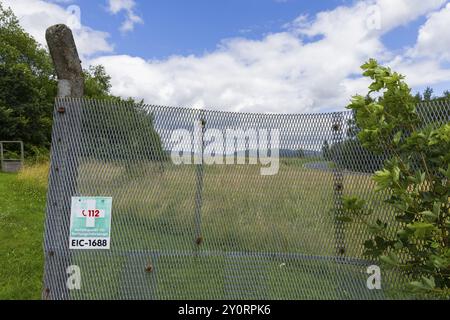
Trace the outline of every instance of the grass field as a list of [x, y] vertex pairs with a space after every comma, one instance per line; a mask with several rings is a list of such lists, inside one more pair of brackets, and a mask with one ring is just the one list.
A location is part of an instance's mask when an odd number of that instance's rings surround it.
[[23, 171], [20, 175], [0, 173], [0, 300], [7, 299], [40, 299], [41, 295], [43, 267], [44, 260], [42, 247], [43, 239], [43, 230], [47, 175], [47, 165], [42, 165]]
[[[206, 166], [203, 184], [201, 217], [196, 217], [196, 168], [192, 166], [165, 166], [164, 171], [150, 164], [127, 166], [116, 163], [83, 162], [79, 171], [78, 183], [80, 195], [113, 196], [113, 221], [111, 250], [107, 252], [75, 252], [73, 261], [84, 270], [93, 270], [83, 276], [83, 290], [72, 294], [79, 298], [146, 298], [151, 299], [272, 298], [281, 299], [304, 298], [314, 299], [361, 298], [380, 298], [382, 294], [370, 292], [365, 288], [365, 265], [343, 265], [335, 263], [335, 235], [333, 175], [330, 171], [304, 169], [303, 164], [316, 159], [282, 159], [279, 173], [274, 176], [260, 176], [258, 166]], [[18, 175], [0, 174], [0, 265], [0, 299], [20, 298], [31, 299], [40, 297], [43, 265], [42, 248], [43, 217], [45, 202], [46, 166], [26, 170]], [[363, 240], [367, 237], [367, 231], [362, 225], [349, 225], [346, 235], [346, 255], [361, 258]], [[367, 175], [345, 175], [345, 194], [372, 194], [373, 185]], [[382, 213], [385, 209], [375, 200], [376, 204]], [[202, 240], [200, 246], [196, 243], [200, 235]], [[150, 264], [151, 272], [144, 271]]]
[[[367, 292], [365, 266], [344, 266], [336, 264], [332, 258], [336, 255], [335, 236], [333, 172], [305, 169], [304, 164], [317, 159], [282, 159], [279, 173], [274, 176], [260, 176], [260, 166], [204, 166], [201, 219], [195, 218], [196, 170], [194, 166], [167, 166], [162, 173], [159, 167], [142, 164], [128, 167], [118, 163], [108, 164], [85, 161], [80, 168], [78, 184], [82, 195], [113, 196], [113, 240], [111, 253], [95, 255], [78, 252], [73, 259], [84, 268], [102, 269], [108, 260], [108, 271], [93, 274], [85, 291], [79, 293], [84, 298], [114, 298], [126, 296], [133, 298], [244, 298], [370, 298], [379, 295]], [[369, 236], [364, 226], [354, 224], [348, 226], [345, 239], [347, 256], [362, 258], [362, 242]], [[345, 176], [346, 194], [372, 194], [374, 186], [368, 175], [349, 174]], [[145, 266], [152, 264], [152, 274], [145, 273]], [[318, 259], [304, 259], [303, 255], [322, 257]], [[121, 283], [134, 284], [128, 289], [121, 287]], [[201, 246], [195, 243], [200, 234], [202, 238]], [[373, 199], [379, 209], [384, 210], [377, 200]], [[116, 281], [108, 281], [108, 277], [113, 277]]]

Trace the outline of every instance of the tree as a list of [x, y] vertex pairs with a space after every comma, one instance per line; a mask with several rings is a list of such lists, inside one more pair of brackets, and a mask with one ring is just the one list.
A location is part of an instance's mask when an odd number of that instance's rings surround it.
[[50, 148], [51, 117], [53, 106], [53, 100], [56, 93], [56, 83], [50, 58], [46, 51], [28, 34], [21, 28], [16, 17], [10, 9], [4, 9], [0, 3], [0, 128], [0, 138], [7, 140], [21, 140], [25, 142], [27, 154], [32, 152], [34, 148]]
[[90, 66], [88, 70], [84, 70], [85, 86], [85, 90], [84, 94], [86, 98], [103, 99], [108, 99], [112, 98], [110, 93], [111, 85], [110, 80], [111, 82], [111, 77], [106, 73], [105, 69], [101, 64], [96, 66]]
[[[83, 119], [83, 129], [87, 128], [86, 136], [88, 137], [88, 147], [84, 148], [87, 156], [96, 157], [100, 159], [108, 159], [112, 161], [124, 161], [131, 166], [131, 170], [133, 170], [133, 161], [140, 161], [144, 160], [157, 161], [162, 161], [167, 159], [165, 152], [163, 151], [162, 144], [159, 134], [154, 130], [154, 116], [145, 108], [144, 101], [136, 102], [133, 98], [124, 99], [110, 94], [111, 78], [106, 72], [103, 66], [91, 66], [88, 70], [84, 70], [85, 84], [85, 94], [86, 98], [100, 99], [104, 101], [97, 111], [91, 110], [90, 116]], [[97, 135], [89, 134], [89, 128], [95, 127], [98, 123], [102, 123], [102, 135]], [[111, 145], [114, 144], [114, 152], [111, 152]]]
[[[111, 97], [103, 102], [99, 107], [90, 111], [89, 116], [83, 118], [82, 130], [86, 139], [84, 150], [84, 156], [109, 161], [122, 161], [133, 166], [133, 162], [140, 162], [144, 160], [153, 161], [161, 161], [166, 160], [166, 155], [163, 150], [161, 140], [159, 135], [154, 128], [154, 121], [153, 116], [142, 103], [136, 103], [132, 100], [124, 102], [121, 98]], [[92, 134], [92, 128], [97, 128], [99, 123], [101, 123], [101, 129]]]
[[450, 92], [449, 90], [445, 90], [440, 96], [433, 95], [434, 91], [431, 87], [427, 87], [422, 94], [419, 92], [417, 92], [414, 98], [415, 98], [416, 103], [427, 102], [441, 101], [445, 101], [448, 102], [450, 98]]
[[391, 156], [385, 163], [383, 168], [375, 173], [373, 179], [377, 185], [377, 191], [385, 191], [387, 195], [386, 203], [391, 206], [396, 215], [396, 223], [391, 226], [378, 215], [375, 222], [371, 219], [375, 210], [367, 208], [364, 200], [354, 196], [344, 197], [344, 208], [347, 216], [341, 218], [347, 222], [355, 220], [367, 224], [372, 234], [371, 238], [364, 242], [365, 254], [372, 258], [378, 258], [387, 266], [395, 268], [412, 279], [409, 288], [427, 296], [450, 298], [450, 204], [448, 200], [450, 196], [450, 123], [428, 125], [418, 114], [415, 107], [415, 100], [408, 85], [403, 81], [404, 77], [388, 68], [378, 65], [377, 61], [372, 59], [363, 65], [364, 75], [373, 81], [369, 88], [371, 93], [377, 92], [382, 96], [378, 101], [369, 103], [361, 96], [354, 96], [348, 108], [356, 112], [356, 123], [361, 130], [358, 134], [358, 138], [363, 146], [373, 152], [381, 153], [387, 150]]
[[443, 98], [446, 99], [450, 99], [450, 91], [446, 90], [445, 90], [443, 94]]
[[433, 88], [427, 87], [424, 92], [423, 95], [423, 100], [428, 102], [432, 100], [433, 96], [433, 91], [435, 90], [431, 89]]

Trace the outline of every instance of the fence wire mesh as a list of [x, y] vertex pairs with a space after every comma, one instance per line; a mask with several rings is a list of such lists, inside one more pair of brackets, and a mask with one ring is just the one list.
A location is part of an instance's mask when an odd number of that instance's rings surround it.
[[[377, 216], [387, 219], [392, 216], [382, 194], [375, 193], [370, 174], [383, 163], [383, 156], [374, 156], [360, 147], [356, 140], [352, 112], [302, 115], [247, 114], [119, 103], [81, 99], [58, 99], [55, 105], [51, 167], [47, 208], [45, 243], [46, 262], [44, 298], [54, 299], [390, 299], [389, 292], [405, 280], [395, 273], [383, 272], [382, 290], [368, 290], [366, 268], [374, 263], [363, 258], [363, 242], [370, 237], [367, 227], [358, 223], [344, 224], [340, 221], [343, 195], [358, 195], [369, 200], [369, 205], [376, 209]], [[111, 250], [69, 250], [70, 203], [73, 196], [106, 196], [113, 197], [111, 243]], [[194, 159], [209, 150], [208, 146], [214, 139], [223, 146], [224, 158], [234, 158], [234, 164], [174, 164], [170, 151], [177, 147], [189, 150], [189, 158]], [[274, 135], [266, 141], [261, 137], [272, 130], [279, 130], [278, 152], [279, 162], [277, 174], [261, 175], [262, 168], [269, 166], [256, 161], [261, 155], [261, 138], [266, 146], [274, 146]], [[448, 102], [424, 109], [421, 114], [431, 122], [450, 121]], [[78, 265], [81, 271], [81, 290], [67, 290], [67, 266]], [[234, 150], [226, 148], [227, 130], [241, 130], [248, 136], [245, 144], [236, 143]], [[201, 133], [188, 140], [174, 139], [174, 132]]]

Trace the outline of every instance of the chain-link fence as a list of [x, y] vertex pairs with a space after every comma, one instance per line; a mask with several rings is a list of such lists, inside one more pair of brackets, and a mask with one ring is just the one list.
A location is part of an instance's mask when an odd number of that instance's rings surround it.
[[[371, 236], [366, 227], [357, 223], [343, 224], [338, 217], [342, 214], [342, 197], [349, 194], [363, 196], [376, 211], [374, 218], [390, 219], [389, 208], [383, 201], [383, 195], [375, 193], [370, 173], [382, 165], [384, 157], [373, 155], [358, 146], [351, 112], [302, 115], [279, 115], [234, 113], [73, 99], [58, 99], [55, 107], [50, 181], [48, 197], [45, 242], [46, 261], [44, 298], [55, 299], [380, 299], [396, 297], [390, 292], [404, 280], [389, 270], [382, 273], [382, 290], [369, 290], [367, 286], [367, 267], [375, 263], [363, 259], [363, 242]], [[75, 196], [95, 196], [112, 197], [112, 217], [111, 246], [109, 250], [69, 250], [71, 198]], [[79, 266], [82, 287], [69, 291], [67, 267]], [[448, 103], [441, 106], [423, 113], [434, 121], [450, 119]]]

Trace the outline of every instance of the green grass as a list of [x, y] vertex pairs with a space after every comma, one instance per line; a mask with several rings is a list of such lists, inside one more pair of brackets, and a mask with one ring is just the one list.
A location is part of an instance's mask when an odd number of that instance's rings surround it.
[[[279, 174], [272, 176], [260, 176], [259, 165], [205, 166], [201, 223], [195, 221], [196, 170], [194, 166], [166, 166], [164, 170], [147, 162], [133, 166], [114, 163], [83, 162], [79, 170], [78, 185], [81, 195], [114, 197], [111, 251], [76, 251], [73, 256], [73, 263], [79, 265], [82, 271], [82, 290], [72, 292], [73, 298], [96, 299], [118, 298], [199, 299], [225, 298], [236, 299], [256, 298], [290, 299], [302, 298], [307, 299], [367, 298], [380, 297], [379, 293], [369, 292], [365, 287], [366, 275], [364, 266], [342, 266], [331, 260], [300, 259], [291, 257], [299, 255], [333, 257], [336, 253], [333, 208], [333, 173], [307, 169], [302, 166], [311, 159], [281, 159]], [[0, 299], [36, 299], [40, 297], [43, 270], [42, 243], [47, 167], [32, 167], [16, 175], [0, 174]], [[348, 227], [346, 234], [347, 256], [362, 258], [362, 243], [368, 236], [365, 226], [353, 224]], [[366, 175], [352, 175], [345, 178], [346, 193], [371, 194], [374, 185]], [[201, 245], [195, 244], [199, 234], [204, 239]], [[385, 208], [374, 202], [382, 215]], [[144, 271], [147, 265], [152, 265], [152, 272]], [[277, 256], [263, 256], [268, 253], [282, 253]]]
[[0, 300], [7, 299], [40, 299], [41, 295], [43, 268], [44, 263], [43, 256], [43, 232], [45, 201], [45, 188], [40, 187], [36, 181], [29, 184], [23, 180], [19, 180], [19, 175], [0, 173]]

